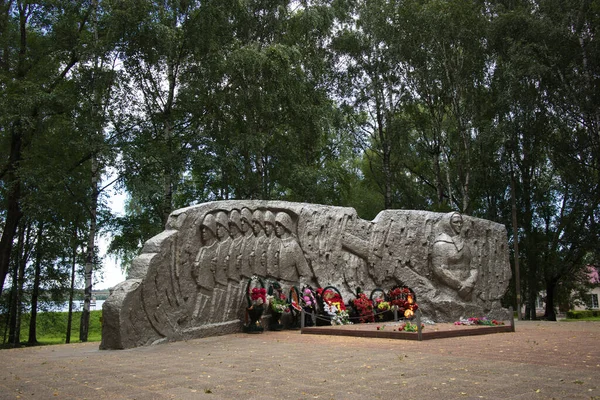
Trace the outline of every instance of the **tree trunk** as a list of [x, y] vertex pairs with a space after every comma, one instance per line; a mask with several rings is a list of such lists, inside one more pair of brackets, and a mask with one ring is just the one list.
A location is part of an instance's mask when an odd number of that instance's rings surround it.
[[167, 145], [168, 157], [169, 162], [166, 163], [164, 172], [163, 203], [162, 217], [163, 227], [167, 222], [173, 206], [173, 169], [171, 161], [174, 155], [172, 132], [172, 110], [175, 98], [175, 93], [177, 82], [177, 64], [170, 60], [167, 64], [168, 96], [163, 112], [165, 121], [163, 131], [163, 137]]
[[34, 345], [38, 343], [36, 330], [38, 302], [41, 271], [42, 253], [43, 230], [44, 226], [44, 222], [39, 222], [36, 243], [36, 249], [35, 270], [31, 301], [31, 313], [29, 329], [28, 342], [29, 345]]
[[[3, 228], [2, 236], [0, 239], [0, 295], [1, 295], [7, 273], [8, 273], [14, 238], [16, 234], [20, 220], [23, 214], [20, 207], [21, 191], [21, 180], [18, 174], [18, 166], [22, 158], [23, 134], [23, 127], [20, 119], [17, 119], [12, 125], [11, 129], [10, 148], [10, 153], [6, 170], [5, 178], [2, 182], [3, 187], [7, 188], [6, 205], [6, 215]], [[20, 80], [24, 79], [26, 75], [26, 70], [25, 65], [27, 53], [27, 20], [29, 12], [28, 9], [29, 5], [23, 4], [19, 4], [19, 51], [17, 59], [17, 65], [16, 78]]]
[[530, 265], [529, 274], [528, 278], [529, 282], [528, 305], [530, 314], [528, 319], [532, 320], [536, 320], [537, 318], [536, 304], [538, 295], [537, 284], [537, 268], [532, 264], [536, 264], [534, 260]]
[[554, 303], [556, 284], [556, 280], [550, 279], [552, 280], [547, 280], [546, 289], [546, 301], [544, 318], [549, 321], [556, 321], [556, 316]]
[[384, 209], [392, 209], [392, 183], [391, 160], [391, 147], [386, 139], [383, 144], [383, 162], [384, 186]]
[[15, 347], [20, 347], [20, 337], [22, 314], [23, 293], [25, 280], [25, 271], [28, 258], [28, 250], [26, 244], [29, 242], [30, 224], [28, 224], [20, 228], [19, 241], [18, 269], [16, 309], [16, 327], [15, 327], [17, 336], [16, 338]]
[[98, 181], [99, 183], [99, 170], [97, 157], [94, 153], [92, 157], [92, 193], [90, 211], [90, 227], [89, 232], [84, 277], [85, 281], [84, 296], [84, 303], [81, 317], [80, 334], [80, 342], [87, 342], [88, 338], [90, 314], [90, 308], [92, 293], [92, 278], [95, 260], [96, 256], [95, 251], [95, 241], [97, 225], [97, 212], [99, 192]]
[[0, 295], [1, 295], [7, 273], [8, 274], [11, 255], [14, 240], [22, 214], [20, 207], [21, 187], [21, 182], [17, 174], [17, 166], [21, 159], [22, 137], [19, 123], [12, 127], [11, 144], [8, 169], [7, 168], [6, 178], [2, 184], [8, 188], [6, 203], [6, 216], [0, 241]]
[[516, 184], [511, 161], [511, 208], [513, 231], [514, 262], [515, 278], [516, 306], [518, 320], [522, 320], [521, 307], [522, 306], [521, 299], [520, 276], [520, 261], [518, 227], [516, 199]]
[[76, 220], [74, 224], [72, 239], [72, 251], [71, 270], [71, 274], [69, 295], [68, 308], [66, 337], [65, 342], [70, 343], [71, 332], [72, 328], [72, 316], [74, 295], [75, 283], [76, 264], [77, 252], [77, 229], [78, 221]]
[[17, 321], [17, 308], [18, 300], [17, 302], [18, 268], [18, 263], [13, 263], [12, 286], [11, 291], [9, 313], [9, 326], [8, 343], [14, 346], [15, 342], [19, 344], [19, 335], [16, 329]]
[[16, 260], [14, 264], [13, 291], [12, 303], [11, 324], [9, 336], [9, 342], [14, 347], [20, 347], [20, 331], [21, 321], [22, 295], [24, 280], [25, 266], [27, 258], [25, 254], [25, 227], [21, 224], [19, 227], [19, 231]]
[[440, 158], [439, 147], [438, 152], [434, 154], [434, 171], [436, 179], [436, 183], [437, 201], [438, 210], [442, 208], [443, 202], [444, 186], [441, 168], [440, 162]]

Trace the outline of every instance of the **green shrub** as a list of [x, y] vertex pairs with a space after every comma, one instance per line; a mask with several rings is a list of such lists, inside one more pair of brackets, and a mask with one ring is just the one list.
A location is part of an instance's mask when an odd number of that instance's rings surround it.
[[600, 317], [600, 310], [571, 310], [566, 313], [567, 319], [583, 319], [595, 317]]

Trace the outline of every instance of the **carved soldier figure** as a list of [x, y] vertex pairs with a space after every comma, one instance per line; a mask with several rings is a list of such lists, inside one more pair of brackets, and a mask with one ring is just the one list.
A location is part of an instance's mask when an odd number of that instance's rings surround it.
[[194, 264], [193, 272], [199, 292], [196, 298], [193, 313], [193, 318], [197, 318], [206, 310], [212, 294], [215, 284], [215, 275], [217, 260], [217, 251], [218, 243], [216, 240], [216, 221], [213, 215], [207, 214], [204, 218], [200, 226], [200, 230], [202, 245], [196, 257]]
[[241, 289], [240, 280], [240, 275], [244, 237], [242, 234], [242, 228], [241, 215], [238, 210], [234, 209], [229, 213], [229, 230], [232, 240], [229, 250], [227, 276], [228, 280], [225, 304], [225, 309], [223, 313], [223, 322], [235, 318], [240, 304]]
[[234, 209], [230, 212], [228, 224], [229, 224], [229, 230], [232, 240], [229, 250], [229, 258], [227, 276], [230, 280], [239, 282], [242, 258], [242, 254], [244, 238], [241, 228], [242, 225], [240, 212]]
[[253, 275], [252, 266], [252, 262], [253, 260], [251, 256], [254, 250], [256, 243], [256, 237], [252, 228], [252, 213], [248, 208], [244, 207], [241, 211], [240, 225], [243, 236], [243, 242], [241, 254], [242, 255], [240, 267], [241, 278], [248, 279]]
[[478, 277], [478, 272], [477, 268], [471, 267], [471, 252], [469, 247], [460, 236], [463, 224], [463, 219], [460, 213], [456, 212], [452, 212], [444, 215], [438, 226], [441, 231], [437, 236], [433, 245], [432, 254], [433, 275], [442, 283], [456, 291], [462, 300], [470, 300], [475, 285]]
[[219, 243], [217, 253], [217, 266], [215, 274], [215, 280], [217, 284], [225, 286], [227, 283], [227, 273], [229, 262], [229, 250], [232, 242], [229, 230], [229, 220], [227, 214], [220, 210], [216, 215], [217, 237]]
[[306, 281], [310, 278], [312, 274], [309, 266], [303, 252], [293, 231], [293, 223], [291, 218], [286, 212], [279, 212], [276, 217], [275, 224], [275, 233], [281, 239], [281, 243], [279, 253], [279, 275], [281, 279], [290, 282], [297, 283], [301, 277]]
[[253, 273], [259, 276], [265, 277], [267, 273], [266, 252], [266, 246], [267, 238], [264, 229], [263, 213], [259, 210], [253, 212], [252, 221], [252, 228], [256, 238], [254, 250], [251, 256], [253, 261]]
[[279, 238], [275, 234], [275, 216], [272, 211], [267, 210], [264, 214], [264, 225], [267, 238], [266, 245], [266, 254], [267, 276], [276, 278], [279, 277], [279, 249], [281, 242]]
[[229, 261], [229, 251], [232, 241], [228, 230], [229, 220], [227, 214], [220, 210], [216, 215], [216, 235], [218, 240], [217, 255], [217, 262], [215, 274], [215, 288], [213, 289], [213, 293], [211, 305], [211, 314], [210, 321], [213, 322], [223, 319], [216, 315], [216, 313], [221, 311], [225, 305], [225, 293], [227, 286], [227, 273]]

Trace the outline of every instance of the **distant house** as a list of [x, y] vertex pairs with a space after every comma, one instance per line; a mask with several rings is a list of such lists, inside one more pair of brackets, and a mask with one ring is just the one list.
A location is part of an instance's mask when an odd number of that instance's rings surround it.
[[588, 293], [585, 305], [575, 306], [575, 310], [598, 309], [600, 308], [599, 304], [600, 290], [600, 277], [598, 267], [592, 265], [588, 265], [587, 268], [588, 272], [589, 282], [593, 285]]

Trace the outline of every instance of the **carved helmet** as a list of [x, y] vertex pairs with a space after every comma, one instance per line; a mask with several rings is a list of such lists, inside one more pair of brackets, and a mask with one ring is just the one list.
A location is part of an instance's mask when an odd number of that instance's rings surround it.
[[283, 226], [287, 231], [292, 232], [293, 223], [291, 217], [285, 212], [279, 212], [276, 217], [275, 221]]
[[267, 210], [264, 214], [264, 220], [265, 224], [267, 223], [271, 224], [271, 226], [275, 227], [275, 216], [271, 211]]
[[228, 230], [228, 224], [229, 220], [226, 213], [223, 211], [219, 211], [216, 215], [216, 224], [220, 225], [226, 229]]
[[239, 211], [235, 209], [231, 211], [229, 215], [229, 224], [233, 224], [234, 225], [240, 230], [241, 230], [241, 215]]
[[241, 211], [241, 219], [246, 221], [246, 223], [250, 224], [252, 221], [252, 213], [249, 208], [244, 207]]
[[213, 214], [206, 214], [200, 226], [200, 227], [204, 226], [205, 227], [211, 231], [213, 235], [216, 235], [216, 220]]
[[262, 211], [258, 210], [255, 210], [252, 216], [252, 222], [257, 222], [264, 230], [264, 224], [263, 215]]

